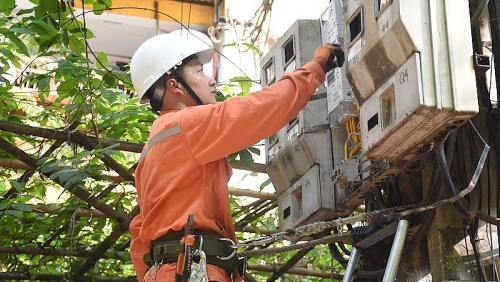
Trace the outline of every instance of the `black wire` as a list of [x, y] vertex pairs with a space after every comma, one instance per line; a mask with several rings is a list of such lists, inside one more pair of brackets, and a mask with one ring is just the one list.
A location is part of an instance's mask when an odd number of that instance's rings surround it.
[[478, 230], [477, 219], [472, 221], [471, 228], [470, 227], [471, 232], [469, 232], [469, 237], [473, 250], [481, 282], [487, 282], [487, 277], [484, 266], [483, 261], [481, 257], [480, 252], [478, 249], [477, 243], [479, 242], [477, 231]]
[[[445, 187], [445, 191], [448, 197], [452, 197], [457, 195], [456, 189], [452, 179], [451, 178], [450, 173], [446, 159], [445, 151], [444, 146], [445, 142], [441, 142], [438, 147], [437, 153], [438, 155], [438, 160], [441, 170], [441, 174], [443, 179], [443, 183]], [[471, 219], [471, 214], [467, 207], [466, 208], [460, 199], [452, 204], [459, 213], [462, 218], [469, 220]]]
[[360, 269], [356, 270], [356, 277], [361, 278], [371, 278], [373, 279], [383, 277], [383, 276], [385, 273], [386, 268], [385, 267], [377, 270], [366, 270]]
[[347, 268], [348, 262], [349, 261], [345, 259], [339, 250], [336, 244], [334, 243], [330, 243], [332, 244], [328, 244], [328, 246], [330, 253], [334, 259], [340, 263], [344, 268]]
[[[496, 4], [497, 1], [490, 1], [488, 7], [489, 15], [491, 20], [490, 27], [491, 34], [492, 46], [499, 46], [500, 42], [500, 26], [498, 22], [498, 18]], [[496, 95], [497, 103], [500, 99], [500, 88], [498, 87], [500, 84], [500, 64], [496, 63], [494, 65], [496, 75], [496, 79], [497, 91]], [[496, 198], [497, 200], [495, 204], [496, 208], [496, 214], [500, 214], [500, 189], [496, 188], [497, 193]], [[492, 59], [496, 62], [500, 56], [500, 48], [492, 48]], [[497, 153], [496, 164], [500, 163], [500, 154]], [[500, 115], [497, 114], [497, 125], [500, 126]], [[496, 176], [500, 175], [500, 166], [497, 165], [497, 169]], [[497, 240], [500, 240], [500, 232], [497, 232]], [[497, 130], [500, 130], [500, 128], [497, 127]]]

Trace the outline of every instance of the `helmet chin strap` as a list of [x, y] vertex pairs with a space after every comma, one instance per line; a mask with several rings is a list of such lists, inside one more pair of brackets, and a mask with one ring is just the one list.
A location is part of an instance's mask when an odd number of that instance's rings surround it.
[[153, 95], [150, 99], [150, 104], [152, 109], [158, 112], [161, 110], [162, 101], [165, 90], [165, 86], [161, 83], [159, 83], [156, 87], [154, 91]]
[[192, 89], [185, 81], [181, 76], [179, 72], [176, 67], [174, 67], [157, 81], [152, 87], [146, 94], [149, 97], [150, 101], [151, 108], [154, 112], [158, 114], [161, 110], [162, 102], [165, 90], [165, 75], [172, 74], [174, 79], [183, 86], [190, 95], [198, 105], [203, 105], [203, 102], [201, 100]]
[[201, 100], [192, 89], [185, 81], [181, 76], [177, 69], [174, 67], [171, 71], [171, 72], [173, 75], [175, 80], [182, 85], [194, 100], [198, 105], [203, 105], [203, 103]]

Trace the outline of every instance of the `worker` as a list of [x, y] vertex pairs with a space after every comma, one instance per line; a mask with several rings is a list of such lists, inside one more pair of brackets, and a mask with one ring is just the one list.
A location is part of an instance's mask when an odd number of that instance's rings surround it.
[[155, 36], [145, 41], [135, 52], [130, 64], [132, 81], [141, 103], [147, 103], [160, 115], [153, 123], [148, 141], [144, 147], [136, 171], [137, 201], [141, 212], [132, 219], [130, 227], [132, 238], [130, 249], [132, 259], [139, 281], [187, 281], [186, 272], [196, 260], [201, 250], [206, 256], [208, 281], [241, 281], [242, 260], [235, 254], [235, 230], [230, 211], [228, 184], [233, 170], [225, 158], [230, 154], [246, 148], [273, 134], [297, 116], [324, 81], [326, 72], [343, 63], [343, 53], [338, 45], [324, 44], [317, 47], [312, 61], [284, 76], [274, 84], [263, 88], [244, 97], [235, 97], [216, 103], [216, 81], [203, 72], [203, 65], [212, 59], [214, 51], [210, 45], [194, 36], [167, 33]]

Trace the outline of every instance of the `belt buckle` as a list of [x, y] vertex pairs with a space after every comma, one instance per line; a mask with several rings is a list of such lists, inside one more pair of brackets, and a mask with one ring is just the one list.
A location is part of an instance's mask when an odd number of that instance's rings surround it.
[[226, 261], [227, 260], [229, 260], [235, 256], [237, 251], [237, 247], [234, 241], [228, 238], [220, 238], [219, 241], [225, 241], [230, 243], [230, 244], [229, 248], [233, 250], [233, 251], [229, 256], [225, 257], [223, 257], [217, 256], [218, 259]]

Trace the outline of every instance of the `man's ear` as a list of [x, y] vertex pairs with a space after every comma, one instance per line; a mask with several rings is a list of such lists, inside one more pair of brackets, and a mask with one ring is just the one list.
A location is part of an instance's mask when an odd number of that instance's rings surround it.
[[180, 83], [178, 82], [173, 78], [168, 78], [166, 82], [166, 86], [167, 90], [172, 91], [170, 92], [175, 92], [182, 91], [180, 87]]

